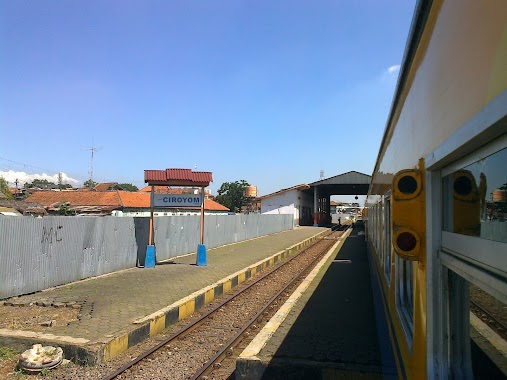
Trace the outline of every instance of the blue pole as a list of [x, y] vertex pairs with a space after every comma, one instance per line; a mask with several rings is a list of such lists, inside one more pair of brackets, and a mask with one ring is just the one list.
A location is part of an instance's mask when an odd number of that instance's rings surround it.
[[207, 264], [206, 250], [206, 246], [203, 244], [199, 244], [198, 247], [197, 254], [197, 258], [196, 262], [197, 266], [206, 266]]
[[196, 262], [197, 266], [206, 266], [207, 264], [206, 252], [206, 248], [204, 244], [204, 198], [205, 187], [201, 187], [201, 207], [200, 230], [200, 243], [198, 246]]
[[155, 266], [155, 246], [153, 245], [147, 245], [146, 251], [145, 264], [145, 268], [154, 268]]

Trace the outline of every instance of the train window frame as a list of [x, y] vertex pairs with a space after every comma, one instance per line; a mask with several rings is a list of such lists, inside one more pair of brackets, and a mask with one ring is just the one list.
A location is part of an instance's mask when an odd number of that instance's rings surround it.
[[385, 229], [384, 252], [383, 264], [384, 266], [384, 273], [387, 280], [387, 285], [390, 286], [391, 272], [392, 251], [391, 232], [390, 225], [391, 227], [391, 195], [389, 191], [384, 198], [384, 223]]
[[382, 260], [382, 198], [380, 198], [378, 203], [377, 204], [377, 237], [378, 235], [377, 244], [377, 249], [380, 260]]
[[[447, 231], [442, 226], [440, 256], [441, 254], [443, 264], [464, 278], [490, 293], [507, 302], [507, 261], [503, 252], [507, 252], [507, 243], [499, 241], [485, 239], [477, 236], [469, 236]], [[441, 170], [442, 181], [447, 175], [507, 148], [507, 133], [489, 143], [454, 162]], [[443, 199], [442, 213], [450, 213], [450, 207], [445, 205], [448, 200]]]
[[[487, 153], [491, 154], [503, 144], [507, 122], [507, 90], [504, 90], [458, 129], [433, 151], [424, 158], [426, 170], [427, 195], [426, 204], [427, 228], [426, 283], [427, 305], [427, 342], [428, 372], [444, 379], [459, 370], [460, 363], [469, 359], [466, 352], [460, 349], [461, 340], [442, 339], [442, 336], [451, 336], [451, 334], [468, 334], [469, 326], [456, 318], [467, 318], [469, 306], [462, 302], [461, 294], [457, 298], [451, 289], [464, 291], [455, 274], [500, 298], [499, 293], [507, 294], [505, 289], [506, 283], [480, 265], [476, 260], [472, 261], [467, 253], [471, 248], [475, 253], [488, 249], [499, 250], [507, 244], [479, 238], [449, 233], [444, 230], [443, 219], [445, 211], [443, 206], [443, 178], [458, 169], [478, 161]], [[447, 361], [437, 359], [447, 357]], [[472, 242], [478, 245], [472, 246]]]
[[376, 221], [375, 214], [376, 210], [375, 208], [375, 204], [372, 204], [370, 209], [369, 218], [369, 223], [371, 217], [371, 225], [370, 223], [371, 231], [372, 245], [375, 250], [376, 250]]
[[375, 237], [376, 235], [375, 242], [375, 246], [376, 252], [378, 257], [380, 257], [379, 243], [380, 239], [379, 223], [378, 210], [379, 209], [378, 202], [375, 205]]
[[377, 208], [377, 204], [376, 202], [373, 206], [372, 214], [373, 218], [372, 228], [373, 236], [373, 245], [375, 249], [377, 255], [377, 257], [379, 252], [378, 249], [378, 226]]
[[414, 324], [414, 274], [413, 261], [405, 260], [396, 255], [395, 266], [395, 300], [396, 308], [408, 347], [411, 349], [413, 344]]
[[[507, 123], [507, 89], [501, 93], [425, 158], [425, 166], [431, 178], [441, 183], [434, 185], [432, 191], [439, 192], [440, 196], [434, 194], [433, 198], [438, 202], [439, 196], [442, 209], [440, 219], [449, 211], [443, 198], [442, 180], [448, 175], [462, 168], [474, 163], [503, 149], [507, 148], [507, 135], [505, 131]], [[500, 252], [507, 252], [507, 243], [453, 233], [444, 230], [442, 220], [432, 218], [431, 222], [435, 227], [438, 223], [439, 231], [434, 231], [432, 240], [427, 242], [437, 253], [438, 262], [478, 286], [507, 302], [507, 265], [499, 265]], [[432, 260], [432, 255], [427, 256]], [[427, 209], [427, 213], [432, 211]]]
[[377, 226], [378, 230], [378, 238], [379, 236], [378, 243], [378, 255], [382, 263], [383, 261], [383, 197], [381, 197], [381, 198], [377, 204], [377, 208], [378, 222]]
[[[372, 226], [373, 228], [371, 229], [373, 237], [373, 246], [377, 251], [377, 206], [376, 202], [373, 206], [372, 204]], [[376, 253], [377, 253], [378, 256], [378, 250]]]

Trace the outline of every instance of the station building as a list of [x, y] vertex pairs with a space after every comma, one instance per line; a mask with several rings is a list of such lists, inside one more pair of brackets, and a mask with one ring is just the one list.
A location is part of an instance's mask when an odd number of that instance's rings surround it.
[[290, 214], [294, 215], [294, 221], [295, 225], [325, 225], [330, 224], [332, 220], [331, 216], [332, 212], [331, 195], [366, 195], [368, 191], [371, 179], [371, 176], [355, 171], [351, 171], [336, 176], [321, 180], [308, 184], [303, 184], [280, 190], [276, 192], [259, 197], [261, 204], [261, 214]]

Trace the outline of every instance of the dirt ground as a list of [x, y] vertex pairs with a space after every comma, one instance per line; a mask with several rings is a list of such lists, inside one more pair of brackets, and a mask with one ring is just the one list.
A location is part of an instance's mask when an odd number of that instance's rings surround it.
[[55, 308], [57, 307], [45, 307], [33, 305], [31, 306], [10, 306], [0, 305], [0, 328], [16, 330], [25, 330], [37, 332], [44, 332], [51, 333], [55, 326], [65, 326], [69, 323], [77, 320], [79, 312], [79, 310], [67, 307]]
[[[0, 328], [15, 330], [24, 330], [28, 331], [52, 333], [56, 326], [64, 326], [78, 319], [79, 309], [75, 309], [67, 307], [55, 308], [57, 307], [45, 307], [33, 305], [29, 306], [10, 306], [0, 305]], [[0, 347], [0, 379], [14, 378], [19, 379], [28, 378], [35, 378], [29, 375], [24, 375], [16, 369], [18, 358], [21, 353], [6, 348]]]

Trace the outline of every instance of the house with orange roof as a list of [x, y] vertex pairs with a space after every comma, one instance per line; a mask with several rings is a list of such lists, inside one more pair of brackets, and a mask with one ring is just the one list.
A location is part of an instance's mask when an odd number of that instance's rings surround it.
[[[130, 192], [118, 190], [112, 191], [88, 191], [84, 192], [78, 191], [71, 192], [39, 191], [35, 192], [25, 200], [28, 202], [36, 203], [42, 206], [51, 214], [61, 214], [63, 210], [69, 215], [108, 216], [106, 215], [119, 216], [137, 216], [142, 217], [150, 215], [150, 193], [146, 192]], [[178, 209], [168, 208], [157, 208], [153, 211], [155, 216], [188, 215], [200, 215], [200, 208], [191, 207]], [[227, 215], [230, 209], [210, 199], [205, 199], [204, 206], [205, 214], [218, 214]]]
[[[123, 205], [123, 210], [114, 212], [113, 215], [118, 216], [150, 216], [150, 192], [138, 192], [120, 192], [121, 194]], [[200, 208], [192, 207], [186, 208], [154, 208], [154, 216], [187, 215], [200, 215]], [[205, 215], [227, 215], [230, 210], [226, 207], [211, 199], [205, 198], [204, 201], [204, 211]]]

